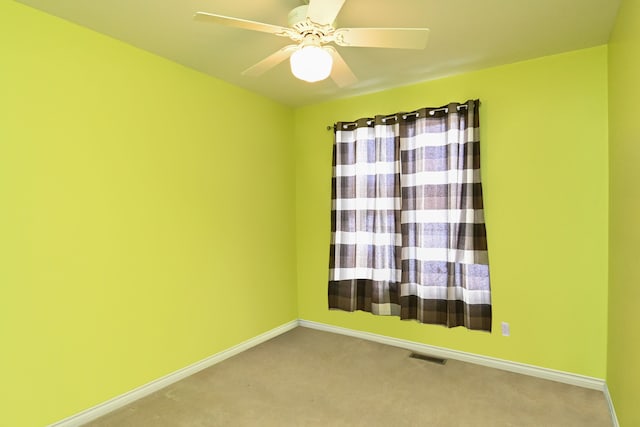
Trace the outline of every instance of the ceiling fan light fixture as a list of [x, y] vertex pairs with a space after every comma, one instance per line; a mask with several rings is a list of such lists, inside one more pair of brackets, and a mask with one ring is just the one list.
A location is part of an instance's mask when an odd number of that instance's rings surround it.
[[326, 79], [331, 73], [333, 63], [333, 59], [330, 53], [325, 49], [319, 46], [313, 45], [305, 45], [293, 53], [290, 58], [290, 63], [292, 74], [299, 79], [312, 83]]

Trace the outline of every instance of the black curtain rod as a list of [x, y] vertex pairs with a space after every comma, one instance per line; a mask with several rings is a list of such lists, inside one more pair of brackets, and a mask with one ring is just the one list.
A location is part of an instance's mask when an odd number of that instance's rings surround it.
[[[401, 118], [406, 119], [412, 116], [419, 117], [420, 113], [417, 111], [407, 113], [403, 113]], [[440, 111], [448, 112], [448, 107], [438, 108], [429, 110], [429, 115], [434, 115], [435, 112]], [[382, 118], [383, 123], [391, 119], [397, 119], [399, 115], [395, 114], [391, 114]], [[333, 129], [334, 133], [337, 129], [337, 123], [327, 126], [327, 131], [331, 130]], [[467, 104], [461, 104], [456, 107], [458, 111], [463, 108], [468, 108]], [[355, 125], [355, 122], [344, 125], [345, 129], [351, 125]], [[373, 119], [369, 119], [366, 124], [370, 125], [373, 121]]]

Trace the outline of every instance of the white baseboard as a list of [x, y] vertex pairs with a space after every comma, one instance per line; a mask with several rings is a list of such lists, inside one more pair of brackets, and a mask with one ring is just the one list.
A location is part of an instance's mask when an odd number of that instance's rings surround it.
[[50, 425], [49, 427], [78, 427], [137, 400], [204, 369], [214, 365], [266, 341], [300, 326], [354, 337], [397, 347], [441, 358], [457, 360], [535, 377], [602, 391], [608, 403], [614, 427], [619, 427], [614, 407], [605, 381], [601, 379], [544, 368], [435, 346], [340, 327], [306, 320], [294, 320], [216, 354], [93, 407]]
[[457, 360], [517, 373], [596, 390], [604, 391], [606, 386], [605, 381], [601, 379], [564, 372], [495, 358], [414, 342], [371, 333], [354, 330], [305, 320], [299, 320], [299, 325], [301, 326], [354, 337], [402, 348], [420, 353], [434, 356], [440, 358]]
[[613, 427], [620, 427], [619, 421], [618, 421], [613, 402], [607, 385], [605, 383], [604, 391], [605, 397], [607, 401], [612, 420]]
[[241, 343], [228, 349], [215, 354], [202, 360], [137, 388], [86, 410], [52, 424], [48, 427], [77, 427], [89, 422], [126, 405], [172, 384], [180, 380], [218, 363], [288, 331], [298, 326], [298, 321], [294, 320]]

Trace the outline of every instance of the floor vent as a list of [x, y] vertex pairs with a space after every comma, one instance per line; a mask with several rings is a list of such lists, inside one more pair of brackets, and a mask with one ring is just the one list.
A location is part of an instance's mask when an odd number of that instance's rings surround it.
[[446, 364], [446, 359], [444, 359], [432, 356], [421, 354], [415, 353], [411, 353], [409, 357], [412, 358], [421, 360], [437, 364], [444, 365]]

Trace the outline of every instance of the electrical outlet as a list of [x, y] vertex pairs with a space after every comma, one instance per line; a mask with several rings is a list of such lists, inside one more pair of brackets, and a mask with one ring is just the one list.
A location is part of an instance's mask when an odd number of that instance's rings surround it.
[[503, 337], [504, 336], [510, 336], [510, 328], [509, 323], [505, 322], [502, 322], [501, 327]]

